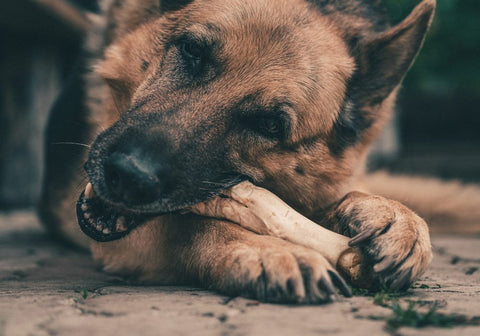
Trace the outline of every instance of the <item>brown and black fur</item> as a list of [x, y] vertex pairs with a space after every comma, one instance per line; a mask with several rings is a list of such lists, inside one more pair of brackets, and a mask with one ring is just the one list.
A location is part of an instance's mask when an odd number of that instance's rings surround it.
[[[380, 1], [354, 0], [200, 0], [188, 1], [124, 0], [103, 9], [107, 22], [88, 40], [83, 69], [53, 110], [47, 142], [71, 141], [91, 144], [91, 148], [61, 153], [47, 145], [47, 168], [40, 214], [53, 233], [79, 244], [90, 244], [95, 259], [108, 271], [136, 277], [141, 281], [159, 283], [196, 283], [232, 295], [243, 295], [269, 301], [294, 302], [322, 302], [331, 299], [330, 285], [320, 281], [328, 273], [336, 280], [324, 257], [316, 252], [273, 237], [259, 236], [225, 222], [177, 213], [181, 209], [202, 201], [245, 179], [271, 190], [303, 214], [323, 225], [348, 236], [366, 252], [381, 284], [392, 289], [405, 289], [425, 270], [432, 257], [426, 222], [399, 202], [361, 192], [367, 152], [382, 126], [392, 113], [397, 89], [420, 49], [433, 16], [435, 0], [423, 0], [403, 22], [391, 29]], [[98, 197], [110, 207], [149, 219], [123, 238], [106, 244], [89, 240], [77, 229], [74, 204], [86, 182], [80, 168], [86, 162], [85, 169]], [[134, 157], [155, 181], [155, 189], [138, 184], [112, 188], [112, 170], [126, 157]]]

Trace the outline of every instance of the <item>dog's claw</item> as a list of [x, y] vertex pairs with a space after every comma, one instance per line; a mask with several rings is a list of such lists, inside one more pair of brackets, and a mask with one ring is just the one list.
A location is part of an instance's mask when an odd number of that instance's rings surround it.
[[361, 244], [367, 241], [372, 238], [372, 237], [378, 229], [376, 228], [370, 228], [358, 234], [349, 241], [348, 245], [351, 247], [353, 247]]
[[408, 268], [408, 269], [403, 270], [399, 275], [392, 283], [390, 287], [390, 289], [394, 290], [395, 291], [399, 291], [403, 290], [410, 280], [412, 273], [412, 268]]
[[339, 297], [338, 296], [336, 289], [331, 280], [327, 277], [322, 277], [318, 282], [318, 286], [325, 291], [329, 298], [332, 298], [332, 296], [335, 298]]
[[337, 288], [339, 289], [341, 294], [346, 297], [352, 297], [352, 293], [349, 287], [343, 278], [337, 273], [333, 271], [329, 270], [328, 272], [332, 281]]
[[380, 262], [376, 264], [373, 268], [376, 273], [381, 273], [386, 271], [390, 269], [396, 264], [396, 260], [393, 257], [389, 256], [385, 256]]

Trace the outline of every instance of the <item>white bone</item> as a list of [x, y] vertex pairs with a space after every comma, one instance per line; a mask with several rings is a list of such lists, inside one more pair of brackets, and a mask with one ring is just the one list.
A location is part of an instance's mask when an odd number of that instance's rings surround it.
[[359, 250], [348, 246], [349, 238], [322, 227], [300, 214], [268, 190], [258, 187], [249, 182], [243, 182], [226, 191], [227, 198], [216, 197], [206, 202], [198, 204], [190, 209], [193, 213], [210, 217], [226, 219], [240, 225], [245, 228], [259, 234], [266, 234], [278, 237], [296, 244], [310, 248], [320, 253], [345, 276], [355, 283], [361, 282], [365, 271], [362, 267], [362, 257]]

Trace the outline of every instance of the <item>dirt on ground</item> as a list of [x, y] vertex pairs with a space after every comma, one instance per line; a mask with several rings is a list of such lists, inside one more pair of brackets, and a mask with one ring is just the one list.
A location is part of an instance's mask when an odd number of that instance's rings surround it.
[[229, 298], [204, 289], [184, 287], [155, 287], [133, 286], [116, 277], [106, 275], [96, 268], [88, 253], [77, 251], [52, 241], [40, 226], [33, 212], [0, 213], [0, 336], [33, 335], [117, 335], [337, 335], [480, 335], [480, 237], [433, 236], [435, 259], [430, 269], [406, 294], [384, 293], [372, 294], [357, 289], [353, 298], [343, 298], [332, 304], [312, 306], [273, 305], [242, 298]]

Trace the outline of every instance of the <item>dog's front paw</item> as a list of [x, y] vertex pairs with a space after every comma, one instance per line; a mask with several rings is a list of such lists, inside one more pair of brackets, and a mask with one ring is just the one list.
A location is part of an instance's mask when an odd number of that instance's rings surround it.
[[220, 291], [233, 296], [240, 295], [268, 302], [297, 303], [324, 303], [332, 301], [337, 295], [337, 290], [346, 296], [351, 296], [350, 289], [338, 273], [322, 255], [312, 250], [291, 244], [272, 237], [262, 237], [263, 241], [259, 244], [251, 244], [244, 242], [232, 242], [228, 253], [224, 257], [220, 271], [222, 281], [216, 285]]
[[420, 276], [425, 272], [432, 259], [431, 244], [427, 225], [424, 220], [400, 203], [377, 196], [368, 195], [357, 192], [349, 193], [338, 207], [336, 212], [340, 232], [352, 238], [349, 245], [360, 247], [367, 258], [367, 261], [373, 265], [373, 271], [381, 286], [388, 289], [398, 291], [406, 290]]

